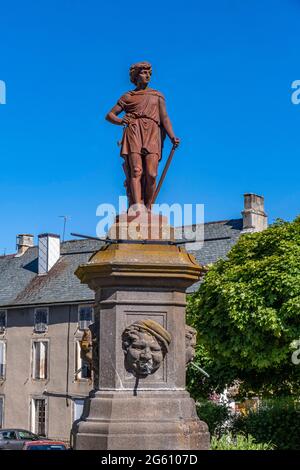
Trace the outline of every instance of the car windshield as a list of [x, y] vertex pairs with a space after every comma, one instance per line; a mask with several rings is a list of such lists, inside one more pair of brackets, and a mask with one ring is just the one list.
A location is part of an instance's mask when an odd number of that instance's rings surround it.
[[38, 440], [39, 438], [38, 436], [34, 434], [27, 431], [19, 431], [19, 435], [20, 439], [25, 440]]
[[27, 450], [66, 450], [66, 447], [63, 445], [48, 444], [44, 444], [38, 445], [39, 444], [35, 444], [33, 445], [29, 445]]

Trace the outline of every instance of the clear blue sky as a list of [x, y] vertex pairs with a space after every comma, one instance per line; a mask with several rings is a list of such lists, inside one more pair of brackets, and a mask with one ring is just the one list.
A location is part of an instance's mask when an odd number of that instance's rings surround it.
[[184, 1], [170, 0], [143, 2], [84, 0], [13, 1], [1, 3], [0, 51], [0, 79], [7, 83], [7, 105], [0, 105], [0, 254], [14, 251], [16, 233], [62, 232], [62, 221], [58, 216], [65, 213], [71, 217], [66, 230], [94, 234], [98, 219], [95, 214], [97, 205], [103, 202], [115, 203], [122, 192], [123, 177], [117, 142], [121, 135], [121, 128], [107, 123], [103, 117], [123, 92], [131, 88], [128, 76], [128, 66], [135, 61], [147, 60], [153, 63], [152, 87], [161, 90], [166, 97], [168, 109], [175, 131], [182, 141], [159, 198], [159, 202], [204, 203], [206, 221], [239, 217], [242, 209], [242, 193], [253, 192], [264, 195], [270, 222], [278, 217], [291, 220], [300, 212], [300, 165], [299, 160], [300, 106], [291, 104], [291, 82], [300, 78], [299, 52], [300, 42], [300, 0], [250, 0]]

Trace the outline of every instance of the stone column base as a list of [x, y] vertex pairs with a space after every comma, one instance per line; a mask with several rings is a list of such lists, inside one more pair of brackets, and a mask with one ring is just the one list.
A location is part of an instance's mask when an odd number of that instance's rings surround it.
[[199, 450], [209, 449], [209, 432], [206, 424], [197, 417], [194, 401], [190, 397], [187, 391], [169, 390], [160, 391], [138, 392], [138, 396], [133, 396], [132, 393], [123, 391], [113, 392], [96, 391], [91, 393], [90, 397], [85, 403], [84, 413], [81, 420], [73, 425], [72, 433], [74, 441], [72, 446], [77, 450]]

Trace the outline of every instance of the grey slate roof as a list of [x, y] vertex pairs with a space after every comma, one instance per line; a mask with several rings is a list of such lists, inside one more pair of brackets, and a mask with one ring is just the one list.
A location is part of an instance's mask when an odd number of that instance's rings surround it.
[[[19, 257], [12, 255], [0, 256], [0, 307], [11, 306], [24, 306], [59, 303], [67, 303], [94, 300], [94, 294], [87, 286], [81, 283], [74, 273], [79, 264], [87, 262], [91, 255], [102, 246], [103, 242], [86, 239], [68, 241], [61, 244], [61, 256], [59, 260], [47, 275], [37, 276], [38, 262], [38, 247], [29, 248], [23, 256]], [[235, 219], [226, 221], [212, 222], [204, 224], [204, 245], [199, 251], [190, 250], [194, 255], [199, 263], [205, 265], [216, 261], [221, 258], [225, 258], [228, 251], [237, 240], [242, 230], [242, 219]], [[199, 283], [195, 283], [187, 292], [192, 292], [197, 288]]]
[[73, 274], [79, 264], [87, 262], [91, 255], [101, 247], [103, 243], [99, 241], [87, 240], [76, 240], [61, 243], [61, 256], [59, 260], [47, 275], [38, 276], [38, 247], [29, 248], [24, 255], [20, 257], [8, 256], [0, 257], [0, 306], [25, 305], [41, 304], [83, 301], [93, 299], [93, 292], [85, 285], [81, 284], [79, 279]]
[[[215, 263], [219, 259], [224, 259], [231, 248], [237, 241], [243, 228], [243, 219], [233, 219], [229, 220], [208, 223], [204, 224], [204, 243], [202, 248], [197, 251], [189, 250], [196, 258], [199, 264], [204, 265]], [[187, 293], [191, 293], [198, 289], [201, 282], [201, 280], [187, 289]]]
[[202, 248], [195, 252], [190, 250], [196, 258], [199, 263], [204, 265], [214, 263], [221, 258], [225, 258], [229, 250], [236, 242], [240, 235], [243, 228], [243, 219], [234, 219], [232, 220], [228, 220], [216, 222], [211, 222], [204, 224], [204, 244]]

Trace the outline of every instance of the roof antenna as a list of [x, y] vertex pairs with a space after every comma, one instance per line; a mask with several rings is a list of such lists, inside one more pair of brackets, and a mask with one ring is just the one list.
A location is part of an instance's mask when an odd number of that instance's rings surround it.
[[71, 219], [71, 217], [66, 215], [60, 215], [59, 217], [64, 219], [63, 231], [62, 242], [64, 242], [65, 236], [66, 222]]

